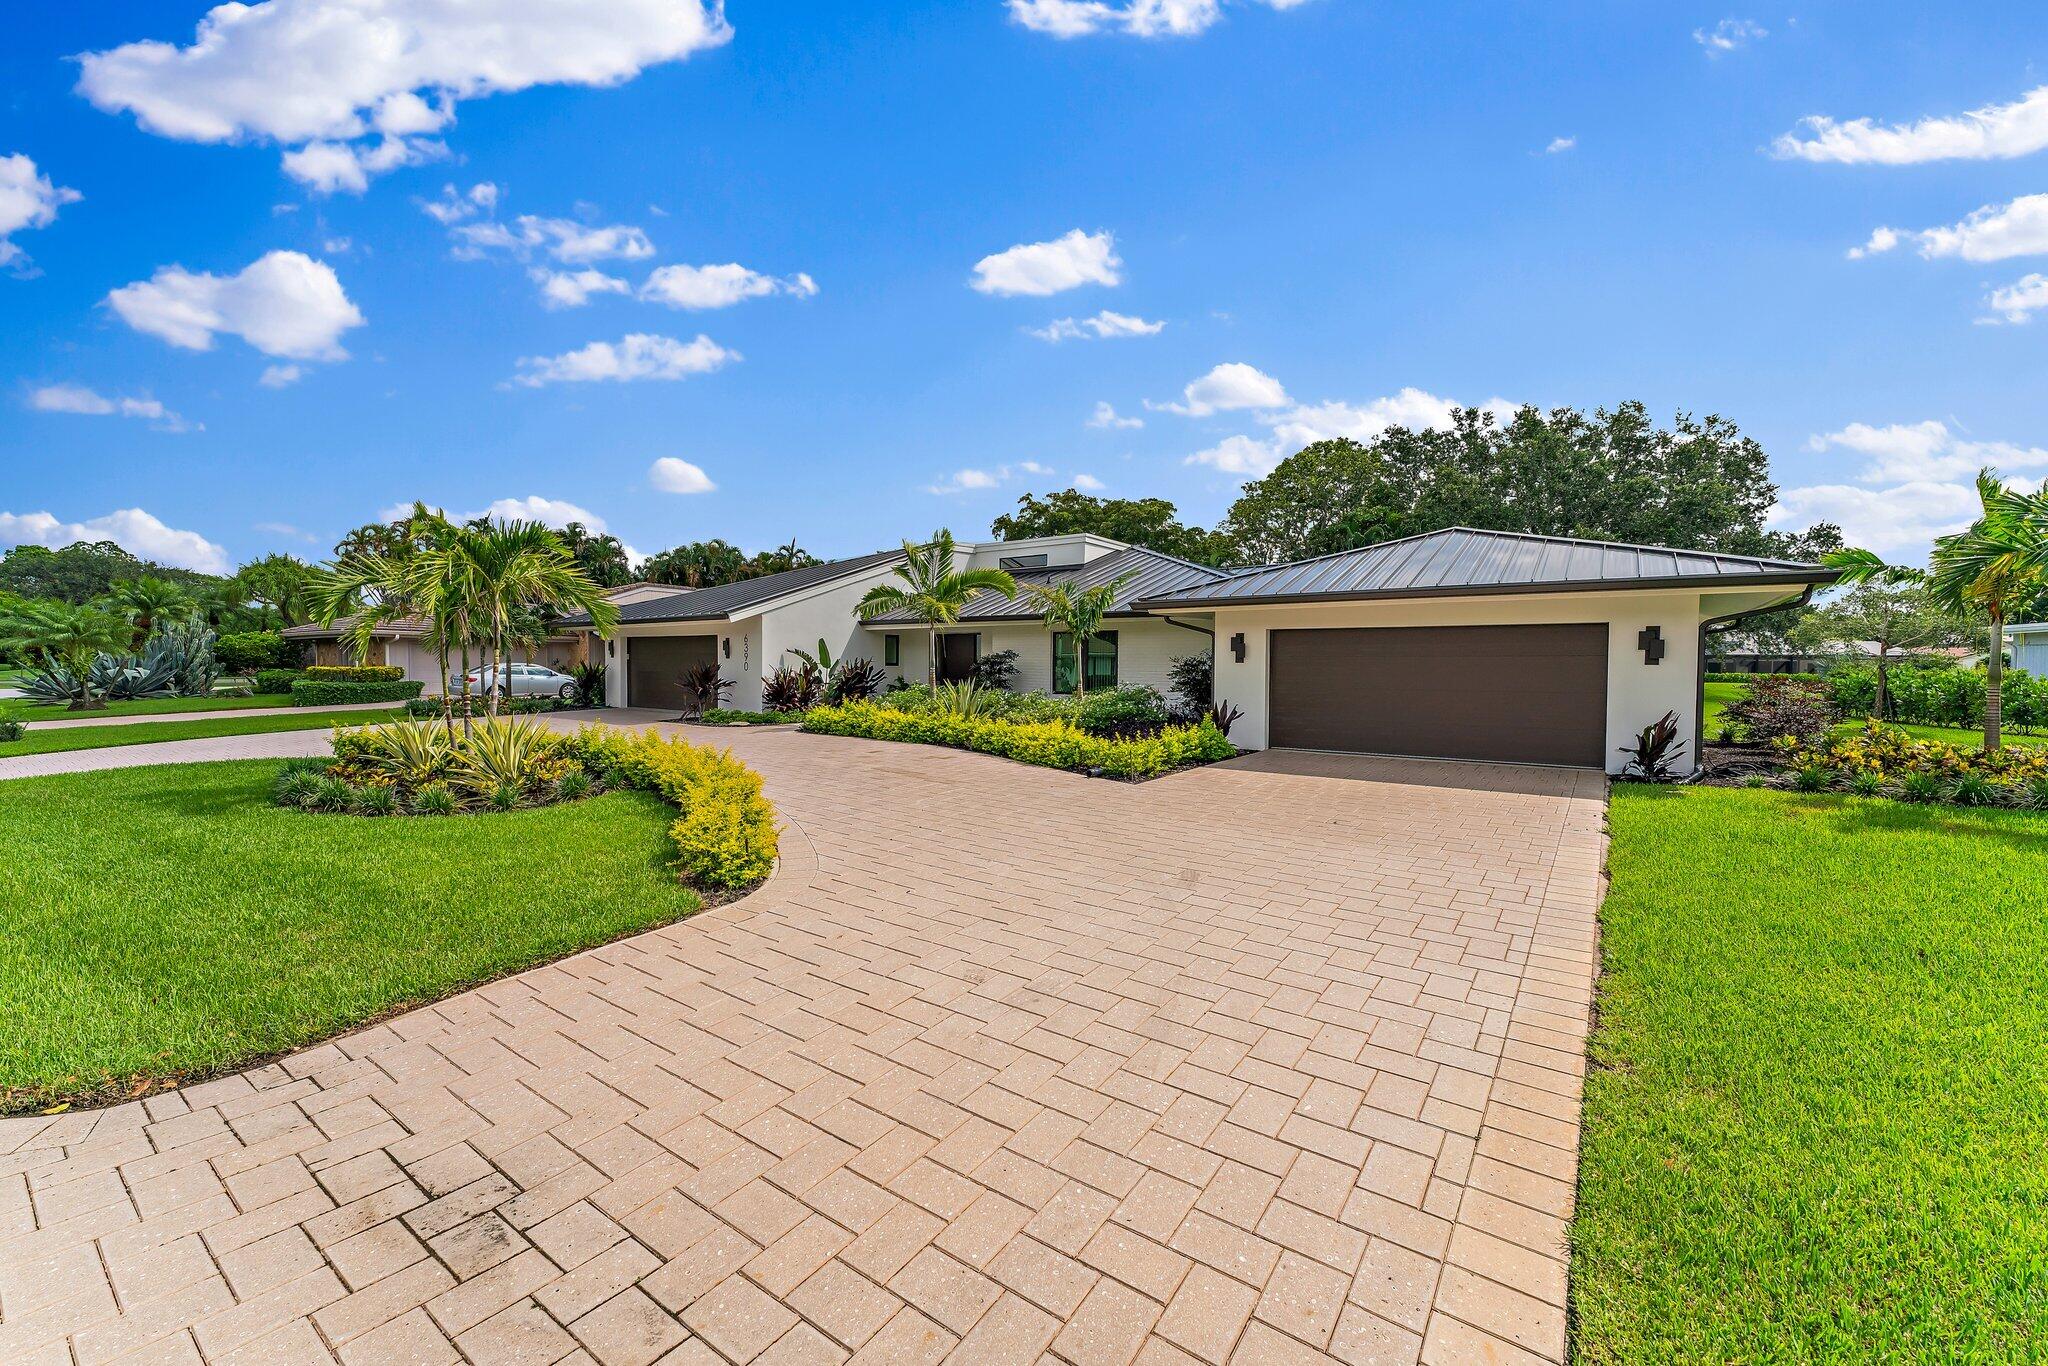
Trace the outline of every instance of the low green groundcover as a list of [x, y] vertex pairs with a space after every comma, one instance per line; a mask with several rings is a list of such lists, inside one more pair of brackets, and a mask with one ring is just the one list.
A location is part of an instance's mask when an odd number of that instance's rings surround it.
[[19, 1111], [74, 1100], [119, 1098], [247, 1064], [482, 981], [682, 917], [702, 904], [673, 874], [672, 808], [649, 793], [618, 791], [582, 802], [453, 820], [313, 819], [269, 804], [278, 762], [246, 761], [100, 772], [0, 782], [0, 1109]]
[[282, 708], [293, 705], [289, 695], [252, 694], [236, 696], [218, 695], [201, 698], [160, 698], [109, 702], [103, 707], [90, 710], [73, 710], [63, 703], [41, 703], [25, 698], [0, 699], [0, 719], [19, 719], [24, 721], [90, 719], [110, 717]]
[[1572, 1270], [1575, 1350], [1579, 1362], [2038, 1361], [2048, 1328], [2048, 816], [1745, 790], [1617, 787], [1610, 810], [1612, 887], [1601, 914], [1603, 966], [1591, 1059]]

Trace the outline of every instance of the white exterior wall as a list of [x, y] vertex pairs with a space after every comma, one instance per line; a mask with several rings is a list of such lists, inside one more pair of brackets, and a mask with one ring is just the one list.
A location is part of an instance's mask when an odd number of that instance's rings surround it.
[[[1118, 683], [1143, 684], [1169, 694], [1171, 662], [1176, 658], [1209, 651], [1208, 636], [1155, 618], [1114, 618], [1104, 624], [1118, 635]], [[1012, 649], [1018, 651], [1013, 691], [1052, 692], [1052, 634], [1036, 620], [997, 623], [966, 623], [942, 629], [941, 634], [979, 634], [982, 656]], [[922, 683], [926, 675], [926, 636], [923, 628], [903, 628], [895, 632], [901, 636], [902, 665], [884, 669], [891, 681], [899, 671], [910, 683]], [[882, 632], [873, 631], [867, 654], [879, 662], [883, 657]]]
[[[855, 613], [858, 602], [874, 585], [897, 581], [891, 565], [883, 565], [878, 572], [872, 570], [778, 602], [754, 622], [744, 623], [759, 628], [764, 652], [762, 678], [782, 665], [796, 666], [800, 661], [785, 652], [793, 648], [815, 653], [820, 638], [825, 641], [835, 662], [843, 658], [866, 657], [880, 664], [882, 657], [881, 640], [860, 626]], [[744, 705], [750, 709], [761, 706], [758, 692]]]
[[[1268, 738], [1268, 632], [1275, 629], [1318, 628], [1605, 623], [1609, 628], [1606, 749], [1609, 772], [1619, 772], [1625, 762], [1618, 750], [1668, 711], [1677, 713], [1688, 765], [1697, 761], [1691, 744], [1697, 722], [1698, 640], [1701, 620], [1748, 604], [1706, 607], [1698, 593], [1641, 592], [1625, 594], [1518, 595], [1501, 597], [1254, 607], [1216, 611], [1215, 697], [1243, 710], [1230, 738], [1242, 748], [1264, 749]], [[1646, 665], [1636, 643], [1637, 632], [1650, 625], [1660, 626], [1666, 652], [1660, 664]], [[1239, 631], [1245, 635], [1246, 659], [1240, 664], [1233, 659], [1230, 638]]]
[[603, 660], [606, 665], [606, 706], [615, 707], [627, 706], [628, 671], [626, 666], [627, 640], [636, 637], [713, 636], [720, 641], [731, 640], [731, 654], [728, 659], [721, 646], [717, 656], [722, 677], [735, 682], [726, 705], [746, 709], [759, 709], [760, 691], [758, 622], [698, 622], [623, 624], [605, 648]]
[[2012, 668], [2023, 670], [2037, 677], [2048, 676], [2048, 631], [2014, 631], [2007, 637]]

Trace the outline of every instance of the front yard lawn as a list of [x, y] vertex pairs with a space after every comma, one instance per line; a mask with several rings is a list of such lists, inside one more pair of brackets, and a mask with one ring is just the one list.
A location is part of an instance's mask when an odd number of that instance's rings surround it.
[[160, 698], [108, 702], [104, 708], [87, 711], [74, 711], [64, 704], [39, 703], [25, 698], [0, 699], [0, 720], [14, 719], [23, 721], [84, 719], [139, 715], [178, 714], [190, 712], [289, 707], [293, 703], [289, 694], [257, 694], [245, 696], [215, 696], [196, 698]]
[[628, 791], [523, 812], [431, 819], [315, 816], [270, 805], [278, 762], [249, 761], [142, 768], [0, 782], [0, 978], [0, 1110], [21, 1111], [70, 1100], [113, 1099], [237, 1067], [479, 982], [682, 917], [702, 904], [671, 870], [673, 810], [654, 796]]
[[[1740, 683], [1710, 682], [1705, 684], [1704, 731], [1708, 744], [1717, 742], [1723, 722], [1722, 707], [1739, 698], [1748, 685]], [[1981, 728], [1971, 729], [1892, 722], [1888, 724], [1920, 740], [1937, 740], [1973, 748], [1982, 747], [1983, 734]], [[2020, 734], [2007, 729], [2002, 736], [2004, 743], [2016, 745], [2048, 745], [2048, 734]], [[1850, 717], [1832, 728], [1838, 733], [1852, 733], [1862, 726], [1862, 717]]]
[[336, 725], [361, 725], [403, 718], [404, 712], [388, 708], [277, 716], [204, 718], [197, 720], [43, 729], [32, 726], [19, 741], [0, 742], [0, 757], [38, 754], [193, 739], [327, 728]]
[[2048, 816], [1735, 789], [1617, 787], [1611, 801], [1611, 888], [1601, 915], [1603, 966], [1588, 1085], [1572, 1275], [1575, 1351], [1582, 1362], [2032, 1359], [2048, 1336], [2048, 921]]

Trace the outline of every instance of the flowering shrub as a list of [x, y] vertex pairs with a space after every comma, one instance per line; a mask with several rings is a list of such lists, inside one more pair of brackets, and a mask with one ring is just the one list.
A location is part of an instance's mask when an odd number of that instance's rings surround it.
[[612, 785], [652, 791], [682, 810], [669, 831], [678, 848], [677, 866], [688, 879], [700, 885], [732, 890], [760, 881], [771, 872], [779, 849], [774, 810], [763, 794], [760, 777], [725, 751], [664, 738], [651, 729], [638, 735], [592, 724], [579, 731], [569, 742], [584, 767]]
[[1168, 726], [1152, 737], [1115, 739], [1090, 735], [1066, 720], [1023, 722], [945, 714], [934, 711], [910, 712], [866, 702], [814, 709], [806, 716], [803, 729], [817, 733], [950, 746], [994, 754], [1037, 765], [1079, 771], [1099, 770], [1108, 775], [1128, 779], [1151, 777], [1169, 769], [1234, 757], [1237, 751], [1209, 719], [1196, 726]]
[[2048, 806], [2048, 749], [2019, 745], [1989, 751], [1933, 740], [1918, 740], [1905, 732], [1871, 720], [1855, 733], [1808, 742], [1784, 740], [1778, 746], [1787, 764], [1808, 791], [1838, 786], [1865, 795], [1888, 795], [1916, 801], [1948, 800], [1974, 805]]

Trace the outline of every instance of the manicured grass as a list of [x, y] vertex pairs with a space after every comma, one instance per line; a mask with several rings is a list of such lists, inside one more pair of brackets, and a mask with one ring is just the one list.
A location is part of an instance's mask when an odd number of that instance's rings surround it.
[[90, 711], [74, 711], [61, 704], [36, 703], [22, 698], [0, 699], [0, 719], [38, 720], [83, 719], [106, 716], [146, 715], [245, 709], [290, 707], [292, 703], [290, 694], [259, 694], [239, 697], [171, 698], [110, 702], [104, 708]]
[[148, 722], [122, 725], [66, 727], [55, 729], [30, 728], [19, 741], [0, 743], [0, 757], [59, 752], [212, 737], [323, 729], [336, 725], [362, 725], [403, 718], [403, 711], [386, 708], [293, 715], [249, 717], [226, 716], [188, 721]]
[[1601, 914], [1603, 966], [1589, 1080], [1572, 1277], [1577, 1359], [1583, 1362], [2035, 1360], [2048, 1335], [2048, 961], [2048, 817], [1746, 790], [1616, 788], [1612, 803], [1611, 889]]
[[[1706, 704], [1704, 710], [1705, 734], [1709, 743], [1716, 742], [1722, 723], [1722, 708], [1739, 697], [1748, 685], [1737, 683], [1709, 683], [1705, 684]], [[1895, 727], [1919, 739], [1937, 740], [1968, 747], [1981, 747], [1983, 737], [1981, 729], [1967, 729], [1938, 726], [1894, 723]], [[2002, 737], [2005, 743], [2019, 745], [2048, 745], [2048, 734], [2022, 734], [2007, 730]], [[1836, 731], [1846, 733], [1861, 728], [1861, 720], [1850, 719], [1835, 727]]]
[[175, 765], [0, 783], [0, 993], [8, 1019], [0, 1034], [0, 1108], [19, 1111], [73, 1098], [110, 1098], [225, 1069], [332, 1035], [406, 1005], [681, 917], [701, 904], [670, 870], [672, 808], [633, 791], [511, 814], [376, 819], [306, 814], [269, 805], [276, 761]]

